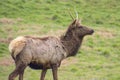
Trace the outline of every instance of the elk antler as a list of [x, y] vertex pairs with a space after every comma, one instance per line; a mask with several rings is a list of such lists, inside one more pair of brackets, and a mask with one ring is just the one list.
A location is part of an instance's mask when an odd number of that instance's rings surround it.
[[70, 13], [70, 9], [68, 9], [69, 14], [74, 21], [74, 18], [71, 12]]
[[76, 14], [76, 19], [78, 19], [78, 13], [75, 8], [74, 10]]
[[[70, 9], [68, 9], [69, 14], [74, 21], [75, 19], [70, 11]], [[75, 8], [74, 11], [76, 15], [76, 19], [78, 20], [78, 13]]]

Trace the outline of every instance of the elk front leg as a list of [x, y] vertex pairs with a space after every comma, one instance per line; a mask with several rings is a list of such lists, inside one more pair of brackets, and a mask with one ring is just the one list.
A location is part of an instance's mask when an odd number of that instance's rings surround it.
[[54, 80], [58, 80], [58, 74], [57, 76], [58, 67], [55, 63], [54, 65], [51, 65], [52, 69], [53, 77]]
[[40, 80], [44, 80], [45, 78], [45, 74], [46, 76], [47, 69], [43, 69], [41, 73], [41, 77]]

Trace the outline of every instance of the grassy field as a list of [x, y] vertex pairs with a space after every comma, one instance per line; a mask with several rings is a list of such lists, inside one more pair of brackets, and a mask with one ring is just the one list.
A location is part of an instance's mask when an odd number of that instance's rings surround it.
[[[69, 58], [63, 61], [63, 62], [59, 70], [58, 77], [59, 75], [59, 80], [120, 80], [120, 5], [120, 1], [118, 0], [76, 0], [72, 1], [68, 0], [0, 0], [0, 80], [7, 80], [8, 76], [13, 70], [15, 66], [13, 61], [8, 50], [8, 41], [13, 38], [17, 36], [25, 35], [42, 36], [50, 35], [54, 36], [58, 36], [63, 35], [68, 26], [72, 21], [71, 17], [68, 13], [68, 7], [74, 14], [74, 9], [76, 9], [77, 10], [79, 14], [79, 18], [82, 20], [82, 24], [89, 26], [95, 30], [95, 33], [91, 36], [87, 36], [84, 40], [81, 48], [77, 55], [77, 56]], [[25, 71], [24, 80], [39, 80], [40, 74], [41, 71], [37, 70], [32, 70], [28, 67]], [[52, 77], [51, 70], [48, 70], [45, 80], [52, 80]]]

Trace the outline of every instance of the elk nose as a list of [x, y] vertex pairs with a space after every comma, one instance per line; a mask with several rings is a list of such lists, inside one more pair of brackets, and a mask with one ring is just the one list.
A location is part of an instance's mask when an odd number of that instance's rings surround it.
[[94, 33], [94, 30], [91, 30], [91, 33]]
[[94, 30], [91, 30], [91, 34], [95, 33], [94, 32]]

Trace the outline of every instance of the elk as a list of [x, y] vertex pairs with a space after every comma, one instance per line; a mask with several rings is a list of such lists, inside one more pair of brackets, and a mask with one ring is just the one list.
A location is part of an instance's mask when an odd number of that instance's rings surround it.
[[44, 80], [45, 78], [46, 73], [48, 69], [52, 69], [53, 79], [54, 80], [58, 80], [57, 71], [58, 71], [58, 67], [60, 67], [61, 63], [62, 60], [71, 56], [75, 56], [77, 53], [80, 47], [83, 40], [84, 36], [89, 35], [91, 35], [94, 31], [94, 30], [82, 25], [81, 25], [80, 21], [77, 15], [77, 18], [72, 18], [74, 19], [72, 23], [69, 26], [65, 34], [58, 38], [50, 36], [41, 38], [40, 37], [26, 36], [17, 37], [16, 39], [12, 40], [10, 44], [9, 45], [9, 50], [13, 59], [14, 59], [16, 67], [14, 71], [9, 75], [8, 80], [13, 80], [18, 76], [19, 76], [19, 80], [23, 80], [23, 76], [25, 68], [28, 66], [33, 69], [40, 69], [42, 70], [40, 80]]

